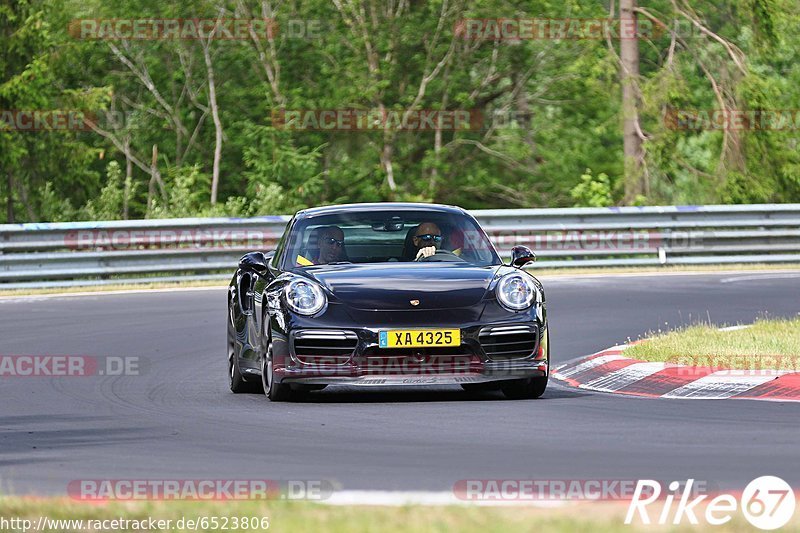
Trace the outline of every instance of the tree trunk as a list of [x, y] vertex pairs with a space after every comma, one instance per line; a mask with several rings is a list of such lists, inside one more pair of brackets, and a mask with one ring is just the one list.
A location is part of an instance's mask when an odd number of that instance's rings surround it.
[[625, 204], [631, 204], [640, 196], [647, 194], [647, 187], [643, 164], [644, 156], [642, 142], [638, 126], [639, 95], [637, 89], [639, 73], [639, 44], [636, 24], [637, 20], [636, 7], [636, 0], [620, 0], [620, 21], [621, 25], [620, 38], [620, 80], [622, 88], [623, 140]]
[[434, 136], [434, 163], [430, 171], [428, 187], [428, 197], [432, 203], [436, 200], [437, 183], [439, 175], [437, 166], [440, 161], [442, 146], [442, 129], [437, 126]]
[[7, 170], [7, 201], [6, 205], [7, 209], [7, 223], [11, 224], [15, 223], [14, 210], [13, 192], [14, 188], [14, 181], [11, 172]]
[[16, 185], [17, 185], [19, 192], [21, 202], [26, 211], [28, 218], [27, 222], [37, 222], [37, 217], [33, 207], [29, 200], [28, 193], [27, 189], [23, 181], [17, 181]]
[[162, 179], [157, 166], [158, 152], [158, 148], [156, 144], [153, 144], [152, 155], [150, 170], [151, 179], [150, 180], [148, 190], [148, 212], [150, 212], [152, 208], [152, 204], [155, 194], [155, 188], [157, 184], [159, 186], [164, 207], [167, 207], [168, 203], [168, 198], [165, 185]]
[[524, 142], [529, 147], [531, 155], [529, 159], [531, 166], [535, 161], [535, 149], [536, 145], [532, 129], [532, 112], [528, 98], [528, 93], [523, 85], [519, 87], [520, 84], [525, 84], [526, 80], [525, 78], [520, 79], [519, 71], [514, 71], [512, 78], [515, 88], [516, 96], [515, 100], [516, 118], [519, 124], [522, 129]]
[[215, 144], [212, 175], [211, 198], [211, 204], [215, 205], [217, 201], [223, 134], [216, 95], [215, 79], [214, 72], [209, 49], [211, 43], [204, 43], [203, 50], [206, 66], [208, 79], [209, 97], [209, 106], [212, 112], [212, 116], [215, 128]]
[[130, 156], [130, 137], [127, 137], [125, 141], [125, 149], [124, 153], [126, 160], [126, 175], [124, 184], [123, 201], [123, 220], [129, 220], [129, 208], [133, 168], [133, 163]]
[[[430, 172], [428, 187], [428, 197], [433, 203], [437, 198], [437, 190], [439, 175], [438, 166], [440, 162], [443, 140], [443, 134], [441, 128], [438, 123], [434, 136], [434, 163]], [[447, 110], [449, 103], [449, 98], [448, 85], [450, 68], [449, 64], [445, 69], [443, 76], [443, 82], [444, 88], [441, 103], [441, 110]]]
[[393, 147], [392, 143], [393, 141], [385, 136], [383, 148], [380, 156], [381, 164], [386, 174], [387, 181], [390, 191], [390, 199], [394, 201], [394, 192], [396, 191], [397, 187], [394, 177], [392, 158], [393, 158]]

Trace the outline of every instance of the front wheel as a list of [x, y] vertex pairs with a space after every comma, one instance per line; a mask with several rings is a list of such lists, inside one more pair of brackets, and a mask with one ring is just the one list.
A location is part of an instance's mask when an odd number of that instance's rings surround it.
[[283, 401], [288, 401], [290, 398], [291, 390], [289, 385], [279, 383], [275, 380], [273, 361], [272, 346], [270, 342], [262, 362], [262, 383], [265, 395], [272, 401], [278, 402]]
[[548, 383], [548, 376], [536, 377], [512, 381], [504, 384], [501, 388], [505, 396], [510, 399], [535, 399], [541, 397], [545, 391]]

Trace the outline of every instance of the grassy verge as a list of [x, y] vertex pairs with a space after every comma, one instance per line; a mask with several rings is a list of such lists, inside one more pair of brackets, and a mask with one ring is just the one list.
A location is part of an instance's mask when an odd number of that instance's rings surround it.
[[[503, 532], [581, 532], [694, 531], [711, 530], [722, 533], [746, 530], [746, 523], [739, 514], [729, 523], [718, 527], [635, 525], [624, 525], [624, 518], [627, 506], [621, 503], [582, 503], [554, 509], [523, 507], [429, 507], [413, 505], [399, 507], [331, 506], [307, 502], [152, 502], [118, 503], [89, 505], [61, 499], [38, 499], [0, 498], [0, 517], [29, 519], [36, 525], [41, 515], [51, 519], [82, 520], [108, 520], [123, 518], [130, 520], [167, 519], [172, 520], [170, 527], [157, 531], [182, 531], [190, 528], [185, 524], [183, 529], [176, 526], [179, 519], [250, 517], [268, 518], [270, 531], [364, 532]], [[62, 526], [58, 531], [69, 532], [102, 531], [102, 529], [86, 527], [82, 529]], [[230, 528], [228, 531], [264, 531], [259, 528]], [[199, 526], [198, 531], [222, 531], [221, 527], [216, 528]], [[800, 531], [796, 522], [791, 522], [785, 530]], [[115, 531], [131, 531], [135, 528], [118, 527]]]
[[626, 350], [625, 355], [632, 358], [648, 361], [657, 361], [752, 370], [766, 369], [791, 370], [800, 371], [797, 366], [800, 359], [800, 318], [780, 319], [760, 320], [743, 329], [721, 331], [716, 326], [704, 325], [697, 325], [650, 337], [647, 341], [634, 345]]
[[[558, 268], [540, 268], [528, 270], [535, 276], [545, 278], [551, 276], [599, 276], [621, 274], [650, 274], [708, 272], [747, 272], [770, 271], [800, 271], [800, 264], [732, 264], [730, 265], [666, 266], [662, 267]], [[0, 297], [7, 296], [17, 296], [119, 291], [124, 290], [168, 289], [177, 288], [206, 287], [226, 287], [228, 280], [204, 280], [197, 281], [163, 282], [118, 284], [99, 286], [82, 286], [59, 288], [45, 288], [3, 289], [0, 283]]]

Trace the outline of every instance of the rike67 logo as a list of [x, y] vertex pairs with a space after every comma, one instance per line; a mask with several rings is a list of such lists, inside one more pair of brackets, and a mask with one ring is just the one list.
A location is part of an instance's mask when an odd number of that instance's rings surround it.
[[[751, 525], [761, 530], [774, 530], [785, 526], [793, 516], [796, 504], [795, 495], [790, 485], [781, 478], [773, 476], [762, 476], [751, 481], [742, 492], [740, 500], [731, 494], [720, 494], [707, 501], [708, 495], [701, 495], [692, 499], [693, 478], [686, 481], [684, 488], [678, 481], [671, 482], [665, 492], [658, 481], [650, 480], [639, 480], [626, 515], [625, 524], [633, 524], [637, 515], [642, 524], [679, 525], [685, 520], [694, 525], [699, 524], [698, 516], [703, 518], [708, 525], [722, 525], [732, 520], [735, 514], [740, 511]], [[647, 509], [657, 501], [664, 504], [659, 508]], [[650, 511], [654, 511], [652, 518]]]

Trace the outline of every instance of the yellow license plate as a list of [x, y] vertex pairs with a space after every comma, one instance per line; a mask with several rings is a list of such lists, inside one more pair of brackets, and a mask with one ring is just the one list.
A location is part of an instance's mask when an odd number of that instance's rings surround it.
[[461, 346], [461, 334], [460, 329], [417, 329], [415, 330], [387, 330], [379, 331], [379, 347], [384, 348], [430, 347]]

